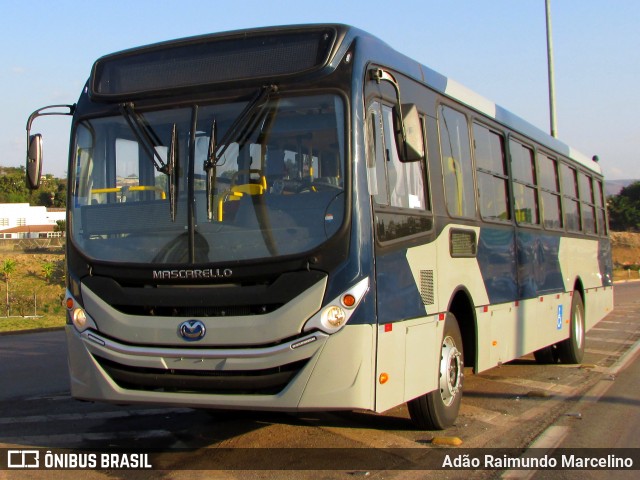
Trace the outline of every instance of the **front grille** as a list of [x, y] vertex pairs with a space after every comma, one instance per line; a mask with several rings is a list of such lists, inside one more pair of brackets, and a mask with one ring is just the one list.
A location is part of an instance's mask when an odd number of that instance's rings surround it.
[[83, 279], [83, 284], [106, 303], [124, 314], [142, 316], [185, 317], [214, 317], [264, 315], [275, 311], [301, 295], [306, 291], [326, 278], [326, 273], [314, 271], [297, 271], [284, 273], [265, 283], [210, 284], [196, 285], [132, 283], [104, 276], [94, 275]]
[[308, 360], [303, 360], [269, 369], [242, 371], [215, 371], [159, 369], [124, 365], [95, 355], [99, 364], [116, 383], [119, 387], [127, 389], [160, 392], [200, 393], [238, 395], [275, 395], [282, 391], [306, 364]]

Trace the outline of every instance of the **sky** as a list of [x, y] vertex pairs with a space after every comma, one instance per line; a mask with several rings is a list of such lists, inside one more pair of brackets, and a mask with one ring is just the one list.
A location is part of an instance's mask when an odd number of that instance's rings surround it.
[[[26, 121], [31, 112], [46, 105], [76, 102], [96, 59], [108, 53], [175, 38], [260, 26], [333, 22], [353, 25], [377, 36], [397, 50], [468, 87], [532, 123], [544, 131], [549, 131], [549, 113], [545, 11], [545, 0], [364, 0], [257, 0], [113, 0], [98, 2], [63, 0], [0, 0], [0, 166], [23, 166], [26, 148]], [[610, 180], [640, 177], [640, 0], [550, 0], [554, 54], [558, 138], [588, 156], [598, 155], [605, 176]], [[66, 175], [70, 121], [68, 117], [44, 117], [35, 121], [34, 130], [44, 134], [44, 173]]]

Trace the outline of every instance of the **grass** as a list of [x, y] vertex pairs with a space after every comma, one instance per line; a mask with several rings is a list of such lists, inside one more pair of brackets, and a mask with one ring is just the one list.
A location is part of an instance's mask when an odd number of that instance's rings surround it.
[[0, 253], [0, 266], [5, 259], [11, 259], [15, 261], [15, 269], [11, 274], [9, 280], [9, 308], [7, 312], [7, 285], [4, 280], [4, 276], [0, 274], [0, 332], [38, 329], [64, 326], [66, 314], [63, 304], [65, 291], [64, 280], [65, 282], [64, 254], [47, 252], [27, 253], [12, 253]]
[[10, 332], [26, 330], [35, 330], [59, 327], [63, 327], [65, 324], [65, 315], [53, 316], [52, 314], [40, 317], [0, 317], [0, 332]]

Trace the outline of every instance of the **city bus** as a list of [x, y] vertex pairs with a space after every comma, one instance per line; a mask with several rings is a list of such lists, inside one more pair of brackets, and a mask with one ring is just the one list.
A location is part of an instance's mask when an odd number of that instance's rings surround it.
[[95, 62], [77, 104], [39, 108], [28, 120], [27, 184], [37, 189], [42, 162], [42, 135], [31, 133], [32, 122], [41, 115], [72, 115], [68, 178], [66, 333], [72, 396], [81, 400], [204, 408], [276, 411], [387, 410], [406, 403], [417, 429], [443, 429], [453, 424], [459, 411], [465, 377], [532, 353], [538, 362], [580, 363], [585, 349], [585, 333], [613, 309], [612, 268], [602, 173], [596, 162], [452, 80], [399, 53], [374, 36], [347, 25], [321, 24], [242, 30], [169, 41], [106, 55]]

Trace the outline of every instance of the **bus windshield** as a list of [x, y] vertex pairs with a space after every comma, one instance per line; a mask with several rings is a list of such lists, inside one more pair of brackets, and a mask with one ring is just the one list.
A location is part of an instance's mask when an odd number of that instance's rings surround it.
[[[319, 95], [271, 98], [239, 125], [237, 120], [247, 109], [246, 103], [191, 106], [160, 110], [148, 110], [80, 121], [75, 129], [70, 222], [72, 241], [86, 255], [98, 261], [161, 264], [213, 263], [256, 259], [304, 253], [317, 247], [337, 232], [344, 218], [345, 130], [343, 101], [337, 95]], [[157, 165], [169, 165], [172, 155], [176, 164], [164, 171]], [[235, 122], [232, 138], [225, 134]]]

